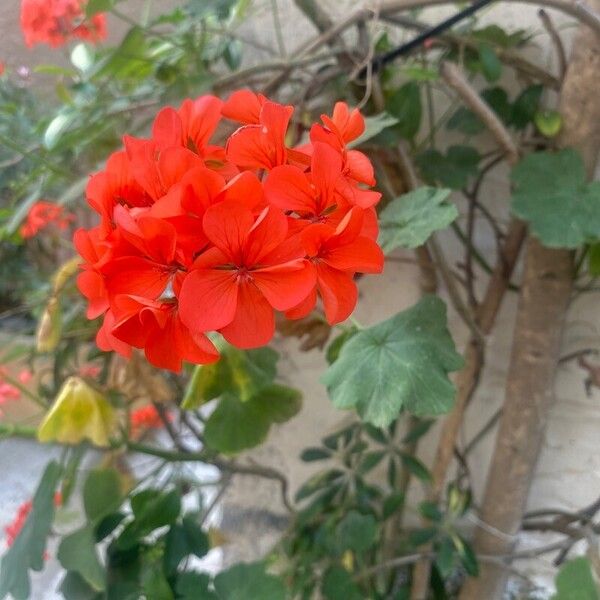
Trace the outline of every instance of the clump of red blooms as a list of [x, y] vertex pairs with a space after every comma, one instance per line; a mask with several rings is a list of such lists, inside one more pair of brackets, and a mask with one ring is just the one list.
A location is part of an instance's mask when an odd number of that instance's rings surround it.
[[30, 238], [35, 236], [42, 230], [53, 224], [61, 230], [65, 230], [74, 219], [74, 215], [65, 212], [62, 206], [47, 201], [41, 200], [32, 205], [23, 224], [20, 229], [20, 233], [23, 238]]
[[[384, 257], [377, 243], [378, 224], [375, 208], [381, 194], [368, 188], [375, 185], [374, 170], [366, 155], [348, 146], [364, 132], [364, 119], [358, 110], [350, 110], [344, 102], [337, 103], [331, 117], [324, 115], [310, 129], [310, 142], [292, 148], [287, 143], [287, 130], [294, 110], [245, 89], [233, 93], [226, 102], [209, 95], [186, 101], [177, 109], [166, 107], [156, 117], [149, 140], [124, 136], [124, 149], [111, 155], [104, 170], [91, 177], [86, 193], [89, 204], [101, 216], [98, 227], [77, 230], [73, 241], [84, 262], [77, 286], [89, 302], [87, 316], [91, 319], [104, 315], [96, 340], [99, 348], [129, 356], [133, 347], [144, 349], [147, 358], [154, 366], [179, 371], [183, 360], [204, 365], [218, 360], [219, 354], [205, 333], [217, 331], [232, 345], [244, 349], [264, 346], [274, 335], [275, 310], [294, 320], [310, 314], [320, 297], [328, 323], [335, 324], [348, 318], [358, 301], [354, 273], [381, 273]], [[223, 117], [242, 124], [221, 146], [210, 141]]]
[[[131, 432], [132, 436], [135, 437], [147, 430], [152, 429], [159, 429], [163, 427], [163, 422], [156, 408], [152, 405], [147, 405], [131, 411], [129, 419]], [[171, 419], [168, 415], [167, 418]]]
[[85, 6], [87, 2], [83, 0], [22, 0], [20, 18], [21, 26], [27, 47], [45, 43], [55, 48], [65, 44], [71, 37], [95, 43], [106, 38], [106, 18], [104, 14], [97, 14], [89, 19], [85, 19]]
[[[16, 516], [11, 523], [4, 528], [6, 539], [6, 543], [8, 547], [12, 546], [22, 529], [33, 506], [32, 499], [24, 502], [18, 507]], [[54, 502], [55, 506], [60, 506], [62, 503], [62, 495], [60, 492], [56, 492], [54, 496]]]

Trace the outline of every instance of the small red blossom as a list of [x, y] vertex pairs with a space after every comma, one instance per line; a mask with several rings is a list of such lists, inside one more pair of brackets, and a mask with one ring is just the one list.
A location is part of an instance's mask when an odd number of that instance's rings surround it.
[[101, 369], [98, 365], [84, 365], [79, 368], [79, 375], [83, 377], [96, 378], [101, 373]]
[[[132, 437], [138, 437], [140, 433], [150, 429], [159, 429], [163, 427], [163, 422], [159, 414], [154, 405], [147, 405], [131, 411], [129, 418]], [[167, 414], [167, 418], [170, 419], [170, 415]]]
[[[104, 317], [96, 339], [99, 348], [129, 357], [133, 348], [143, 349], [150, 364], [179, 372], [183, 362], [206, 364], [218, 361], [218, 352], [206, 333], [217, 332], [238, 348], [253, 348], [268, 344], [274, 333], [276, 311], [295, 319], [311, 311], [320, 297], [329, 323], [345, 320], [355, 307], [357, 292], [353, 278], [356, 273], [379, 273], [384, 261], [377, 243], [377, 219], [374, 207], [381, 194], [368, 188], [375, 183], [371, 163], [365, 155], [347, 147], [364, 131], [364, 119], [358, 111], [338, 102], [331, 117], [322, 116], [322, 124], [311, 127], [309, 144], [291, 148], [287, 130], [294, 109], [247, 90], [236, 91], [225, 102], [211, 95], [184, 101], [179, 108], [166, 107], [157, 114], [148, 139], [124, 137], [125, 149], [112, 154], [104, 170], [91, 177], [86, 192], [89, 205], [99, 216], [98, 226], [75, 232], [74, 243], [84, 262], [76, 284], [88, 301], [87, 318]], [[222, 117], [243, 124], [221, 146], [214, 141]]]
[[73, 214], [65, 213], [62, 206], [46, 201], [38, 201], [32, 206], [27, 215], [25, 223], [21, 226], [20, 231], [22, 237], [27, 238], [33, 237], [51, 224], [55, 225], [61, 230], [65, 230], [74, 219]]
[[[18, 507], [15, 517], [11, 523], [4, 528], [6, 539], [6, 543], [8, 547], [11, 547], [20, 533], [33, 507], [33, 503], [32, 500], [27, 500]], [[62, 495], [60, 491], [54, 493], [54, 503], [56, 507], [62, 505]]]
[[84, 11], [86, 2], [82, 0], [21, 0], [21, 13], [20, 18], [21, 26], [27, 47], [45, 43], [55, 48], [65, 44], [70, 38], [76, 38], [95, 43], [106, 38], [106, 18], [104, 14], [96, 14], [90, 19], [86, 20]]
[[21, 384], [25, 385], [29, 383], [33, 378], [33, 374], [29, 369], [23, 368], [25, 369], [21, 369], [18, 375], [18, 379]]

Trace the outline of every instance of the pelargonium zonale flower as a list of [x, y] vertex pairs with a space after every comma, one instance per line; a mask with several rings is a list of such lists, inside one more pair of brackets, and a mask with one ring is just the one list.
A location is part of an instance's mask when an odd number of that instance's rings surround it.
[[[381, 273], [384, 258], [376, 242], [378, 229], [375, 207], [380, 197], [374, 186], [373, 169], [367, 156], [347, 146], [365, 130], [362, 114], [338, 102], [332, 115], [308, 130], [311, 142], [294, 146], [287, 131], [295, 110], [248, 90], [237, 90], [225, 101], [209, 95], [183, 102], [179, 108], [166, 107], [158, 113], [148, 138], [124, 137], [124, 148], [110, 156], [104, 169], [91, 177], [86, 193], [89, 205], [99, 216], [98, 226], [75, 232], [74, 243], [83, 260], [77, 284], [88, 301], [87, 318], [103, 317], [96, 340], [99, 348], [129, 356], [133, 348], [143, 349], [150, 364], [179, 372], [183, 362], [206, 364], [219, 360], [210, 336], [219, 335], [238, 348], [255, 348], [267, 344], [274, 335], [276, 312], [290, 319], [304, 317], [320, 304], [330, 324], [342, 322], [353, 312], [357, 298], [355, 273]], [[242, 124], [227, 138], [218, 135], [222, 118]]]
[[76, 38], [95, 43], [106, 38], [106, 16], [100, 12], [89, 19], [85, 19], [85, 0], [21, 0], [21, 7], [20, 22], [26, 45], [31, 47], [37, 44], [47, 44], [54, 48], [64, 45], [69, 39]]

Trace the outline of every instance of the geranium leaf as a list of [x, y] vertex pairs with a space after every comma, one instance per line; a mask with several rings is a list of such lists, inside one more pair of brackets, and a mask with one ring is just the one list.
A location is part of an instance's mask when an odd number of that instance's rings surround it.
[[15, 600], [27, 600], [30, 596], [30, 588], [29, 569], [40, 572], [44, 566], [44, 555], [47, 536], [49, 535], [54, 515], [54, 495], [63, 470], [57, 462], [50, 462], [46, 468], [33, 498], [31, 510], [19, 534], [13, 544], [4, 555], [0, 564], [0, 598], [4, 598], [10, 593]]
[[257, 446], [265, 440], [272, 424], [281, 423], [291, 418], [301, 409], [301, 394], [296, 390], [278, 385], [272, 385], [261, 390], [250, 400], [243, 402], [230, 393], [224, 394], [216, 408], [207, 421], [204, 432], [207, 445], [216, 450], [229, 454], [234, 453]]
[[398, 247], [414, 248], [423, 244], [434, 231], [445, 228], [457, 218], [458, 212], [455, 206], [446, 201], [452, 190], [427, 187], [422, 187], [394, 199], [385, 207], [380, 216], [380, 227], [379, 242], [384, 252], [388, 253]]
[[338, 359], [326, 372], [323, 379], [335, 406], [343, 409], [356, 408], [363, 420], [378, 426], [388, 426], [403, 409], [420, 416], [441, 414], [447, 412], [452, 406], [455, 390], [447, 374], [458, 369], [464, 364], [461, 356], [457, 353], [452, 339], [447, 329], [446, 306], [438, 297], [426, 296], [416, 305], [383, 322], [361, 331], [345, 344]]
[[512, 170], [514, 189], [512, 200], [512, 210], [515, 215], [528, 222], [532, 232], [545, 245], [551, 247], [576, 248], [587, 242], [592, 242], [600, 239], [600, 182], [587, 183], [584, 165], [578, 153], [570, 148], [555, 153], [543, 152], [528, 155]]
[[579, 557], [565, 563], [561, 568], [556, 578], [556, 583], [557, 593], [552, 598], [552, 600], [600, 600], [600, 591], [594, 580], [589, 560], [584, 557]]
[[122, 498], [120, 478], [118, 471], [114, 469], [92, 469], [88, 475], [84, 484], [83, 493], [84, 506], [87, 517], [90, 521], [97, 522], [101, 521], [105, 516], [116, 511], [121, 503]]
[[214, 580], [215, 590], [220, 600], [247, 600], [251, 599], [270, 600], [285, 600], [286, 596], [285, 586], [280, 579], [265, 572], [265, 566], [261, 563], [252, 563], [248, 564], [238, 564], [218, 574]]
[[94, 530], [92, 524], [89, 524], [76, 531], [62, 538], [58, 551], [58, 559], [63, 567], [68, 571], [77, 572], [95, 591], [101, 591], [105, 589], [106, 585], [106, 573], [100, 562], [96, 551]]
[[278, 353], [269, 347], [265, 347], [246, 351], [240, 350], [229, 345], [225, 345], [220, 349], [221, 355], [220, 361], [214, 364], [196, 367], [183, 401], [182, 407], [186, 409], [196, 408], [201, 405], [226, 393], [233, 395], [241, 401], [247, 401], [261, 389], [271, 384], [276, 376], [277, 370]]

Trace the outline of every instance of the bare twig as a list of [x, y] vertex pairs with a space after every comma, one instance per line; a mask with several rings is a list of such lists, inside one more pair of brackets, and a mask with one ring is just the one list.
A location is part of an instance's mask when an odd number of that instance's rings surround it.
[[504, 150], [507, 160], [510, 164], [516, 164], [519, 156], [517, 148], [510, 134], [505, 127], [496, 114], [474, 89], [459, 68], [454, 64], [446, 61], [441, 64], [441, 75], [448, 85], [454, 89], [464, 102], [481, 120], [486, 126], [494, 137], [499, 146]]
[[560, 36], [549, 14], [543, 9], [539, 9], [538, 14], [542, 23], [542, 24], [550, 37], [556, 50], [559, 67], [559, 72], [561, 81], [564, 77], [567, 69], [567, 58], [564, 46]]

